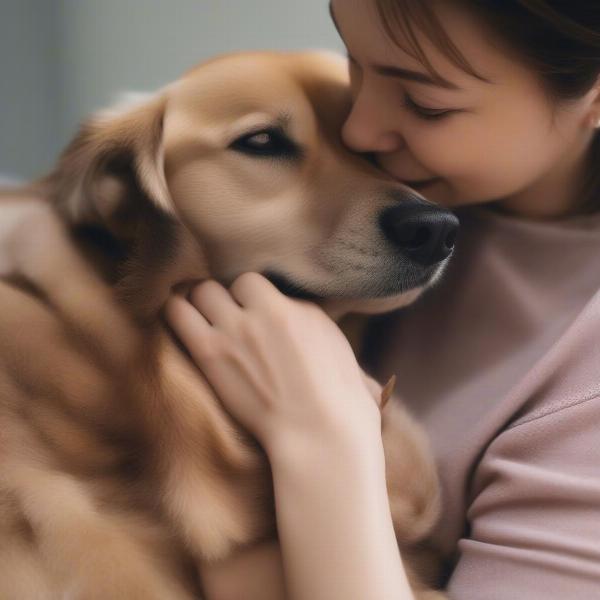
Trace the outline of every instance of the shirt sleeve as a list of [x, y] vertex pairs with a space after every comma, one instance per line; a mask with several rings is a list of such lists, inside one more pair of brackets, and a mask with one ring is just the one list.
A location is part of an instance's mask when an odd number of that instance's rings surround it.
[[488, 447], [473, 474], [467, 515], [468, 529], [458, 546], [459, 559], [446, 587], [451, 600], [591, 600], [600, 597], [600, 397], [596, 396], [530, 420], [522, 419], [515, 425], [501, 432]]

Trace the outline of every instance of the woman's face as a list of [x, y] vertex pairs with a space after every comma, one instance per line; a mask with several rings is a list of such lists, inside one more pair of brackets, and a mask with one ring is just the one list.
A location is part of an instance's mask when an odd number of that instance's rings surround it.
[[381, 167], [396, 178], [411, 185], [431, 200], [449, 206], [501, 200], [507, 209], [534, 216], [551, 216], [564, 210], [566, 202], [573, 202], [573, 187], [581, 178], [583, 160], [593, 132], [592, 120], [599, 115], [595, 89], [580, 99], [558, 105], [548, 99], [535, 75], [502, 47], [472, 15], [448, 0], [432, 2], [433, 9], [451, 40], [477, 73], [487, 80], [482, 81], [456, 66], [424, 35], [417, 30], [418, 41], [434, 69], [447, 83], [433, 82], [426, 67], [392, 41], [383, 28], [373, 0], [331, 0], [332, 17], [348, 50], [354, 104], [343, 130], [343, 140], [355, 151], [375, 153]]

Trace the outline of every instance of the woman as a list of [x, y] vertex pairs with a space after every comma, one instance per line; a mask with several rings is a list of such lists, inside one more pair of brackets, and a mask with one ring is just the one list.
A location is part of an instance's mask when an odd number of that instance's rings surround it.
[[[434, 201], [459, 209], [463, 227], [455, 259], [441, 284], [410, 309], [375, 321], [369, 345], [368, 366], [381, 382], [397, 372], [397, 392], [415, 412], [433, 439], [442, 482], [444, 515], [432, 541], [449, 562], [447, 589], [451, 598], [600, 598], [600, 403], [600, 272], [595, 258], [600, 252], [600, 141], [600, 7], [596, 0], [420, 0], [331, 0], [331, 13], [349, 54], [354, 104], [343, 130], [344, 142], [356, 151], [373, 153], [383, 169]], [[193, 354], [219, 335], [224, 357], [199, 365], [232, 415], [256, 435], [272, 462], [285, 589], [294, 600], [412, 598], [393, 534], [386, 496], [378, 410], [360, 380], [360, 369], [337, 328], [318, 308], [284, 297], [259, 275], [235, 283], [229, 291], [214, 282], [201, 283], [194, 296], [195, 307], [173, 298], [166, 307], [169, 321]], [[209, 597], [267, 598], [250, 583], [260, 570], [279, 569], [277, 547], [251, 553], [208, 578]], [[292, 393], [266, 376], [271, 371], [291, 379], [297, 364], [303, 365], [305, 386]], [[238, 339], [222, 327], [229, 318], [249, 319], [252, 313], [254, 338]], [[226, 359], [228, 346], [245, 350], [249, 366], [246, 371]], [[322, 377], [331, 369], [343, 372], [338, 390]], [[344, 424], [333, 422], [340, 399], [345, 400]]]

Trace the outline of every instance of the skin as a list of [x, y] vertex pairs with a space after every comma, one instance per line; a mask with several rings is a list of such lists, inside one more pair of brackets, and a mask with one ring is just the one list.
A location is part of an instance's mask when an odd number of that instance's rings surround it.
[[[490, 42], [490, 34], [474, 17], [448, 2], [434, 2], [435, 11], [450, 37], [476, 71], [490, 82], [480, 81], [456, 67], [425, 36], [420, 38], [422, 46], [435, 70], [460, 89], [450, 89], [383, 74], [373, 66], [394, 66], [427, 74], [427, 69], [388, 39], [377, 19], [373, 3], [356, 0], [334, 1], [332, 12], [351, 59], [351, 72], [354, 106], [342, 132], [345, 143], [355, 150], [375, 152], [382, 167], [396, 178], [406, 181], [438, 179], [419, 190], [431, 200], [447, 206], [494, 202], [503, 209], [520, 217], [543, 219], [556, 218], [577, 210], [578, 182], [584, 172], [584, 160], [600, 117], [598, 86], [577, 100], [558, 104], [548, 99], [537, 77], [498, 41]], [[452, 111], [434, 120], [424, 118], [414, 106], [403, 106], [407, 98], [428, 112]]]
[[[205, 572], [208, 598], [292, 598], [296, 600], [412, 598], [393, 533], [386, 496], [378, 412], [361, 378], [360, 369], [338, 329], [321, 309], [308, 303], [284, 297], [261, 275], [245, 274], [228, 289], [213, 281], [201, 283], [187, 300], [173, 296], [166, 305], [166, 318], [185, 344], [229, 411], [261, 441], [271, 461], [276, 497], [280, 544], [263, 545]], [[559, 104], [548, 99], [537, 76], [470, 14], [446, 1], [432, 5], [449, 35], [473, 67], [489, 81], [477, 80], [454, 65], [423, 36], [418, 37], [435, 71], [461, 89], [451, 89], [391, 75], [377, 67], [395, 67], [427, 74], [426, 68], [392, 42], [383, 31], [372, 0], [332, 0], [332, 12], [351, 59], [351, 75], [354, 106], [342, 130], [343, 142], [356, 151], [373, 152], [382, 168], [401, 181], [434, 180], [417, 188], [429, 199], [450, 206], [487, 203], [520, 219], [558, 219], [578, 212], [580, 184], [589, 147], [600, 118], [600, 98], [597, 86], [576, 100]], [[422, 113], [446, 113], [434, 120], [425, 118]]]

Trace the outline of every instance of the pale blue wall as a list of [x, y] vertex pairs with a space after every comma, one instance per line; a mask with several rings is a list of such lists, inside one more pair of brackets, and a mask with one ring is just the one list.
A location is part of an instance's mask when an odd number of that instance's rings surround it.
[[173, 79], [190, 66], [212, 55], [233, 50], [265, 48], [285, 49], [306, 48], [342, 48], [328, 16], [327, 0], [0, 0], [0, 168], [0, 172], [28, 177], [39, 173], [51, 165], [61, 147], [68, 141], [80, 120], [92, 111], [111, 102], [118, 93], [126, 91], [150, 91]]
[[55, 10], [52, 6], [52, 0], [0, 0], [0, 173], [25, 176], [33, 174], [49, 162], [49, 155], [55, 147], [52, 142], [60, 136], [57, 126], [57, 108], [58, 73]]

